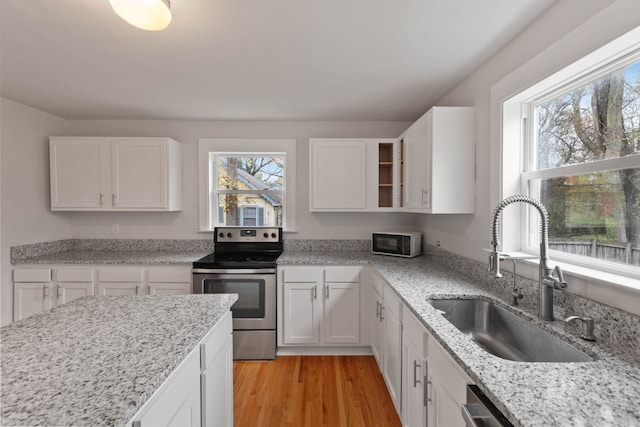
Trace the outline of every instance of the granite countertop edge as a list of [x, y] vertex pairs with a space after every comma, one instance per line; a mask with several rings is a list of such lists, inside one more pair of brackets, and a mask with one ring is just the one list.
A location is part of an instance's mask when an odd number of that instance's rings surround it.
[[[507, 418], [516, 426], [580, 425], [589, 426], [613, 426], [617, 425], [640, 426], [640, 412], [630, 402], [640, 400], [640, 367], [620, 358], [616, 349], [603, 348], [599, 342], [589, 343], [565, 332], [561, 321], [545, 322], [536, 317], [535, 313], [508, 305], [498, 296], [493, 294], [465, 275], [441, 264], [433, 257], [426, 255], [411, 259], [377, 255], [366, 252], [285, 252], [278, 260], [278, 265], [372, 265], [417, 318]], [[504, 308], [526, 318], [595, 358], [593, 362], [563, 363], [533, 363], [509, 361], [487, 353], [460, 332], [426, 301], [431, 298], [473, 298], [495, 300]], [[616, 415], [624, 415], [624, 419], [612, 419], [611, 410]], [[540, 411], [540, 404], [546, 405], [546, 411]]]
[[81, 265], [190, 265], [195, 261], [211, 253], [211, 251], [156, 251], [134, 250], [71, 250], [14, 260], [12, 264], [16, 266], [35, 265], [70, 265], [74, 264]]

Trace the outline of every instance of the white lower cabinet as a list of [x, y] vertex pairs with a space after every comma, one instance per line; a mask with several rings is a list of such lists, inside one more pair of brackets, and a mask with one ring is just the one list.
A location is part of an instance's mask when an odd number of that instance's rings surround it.
[[383, 278], [373, 271], [371, 275], [373, 300], [375, 304], [375, 317], [372, 324], [372, 350], [377, 360], [391, 398], [398, 413], [401, 414], [402, 402], [402, 337], [401, 306], [400, 300], [386, 283]]
[[52, 291], [52, 287], [51, 283], [41, 282], [43, 283], [28, 283], [14, 283], [14, 321], [18, 321], [35, 314], [41, 313], [52, 307], [52, 300], [50, 296]]
[[426, 396], [427, 367], [425, 345], [427, 331], [406, 307], [403, 311], [402, 366], [402, 413], [403, 427], [423, 427], [427, 425]]
[[228, 312], [214, 327], [202, 341], [170, 375], [158, 389], [133, 417], [126, 427], [198, 427], [202, 426], [231, 427], [233, 423], [233, 402], [232, 329], [231, 312]]
[[200, 374], [200, 349], [196, 347], [151, 397], [132, 420], [132, 427], [173, 426], [197, 427], [201, 426]]
[[206, 337], [201, 345], [201, 384], [202, 427], [222, 427], [233, 426], [233, 359], [232, 320], [230, 312], [222, 321], [221, 327], [213, 331]]
[[51, 281], [51, 268], [25, 268], [23, 269], [14, 269], [13, 273], [14, 289], [14, 321], [20, 320], [35, 314], [40, 313], [54, 306], [56, 298], [52, 298], [54, 287]]
[[115, 266], [80, 265], [50, 265], [45, 267], [41, 266], [30, 266], [13, 269], [14, 293], [14, 313], [13, 320], [16, 321], [85, 296], [96, 295], [108, 296], [113, 295], [170, 295], [191, 293], [191, 266], [158, 266], [150, 267], [139, 265]]
[[94, 284], [95, 274], [94, 270], [90, 268], [58, 268], [53, 270], [53, 280], [56, 286], [57, 305], [61, 305], [78, 298], [95, 294]]
[[363, 267], [357, 266], [350, 267], [288, 266], [279, 268], [279, 300], [283, 309], [278, 312], [279, 332], [279, 345], [361, 345], [361, 313], [360, 306], [361, 296], [360, 273]]
[[428, 338], [427, 349], [427, 360], [428, 364], [427, 375], [428, 394], [427, 398], [428, 402], [427, 411], [429, 427], [465, 427], [465, 422], [462, 416], [462, 407], [466, 402], [466, 386], [473, 383], [468, 376], [442, 347], [431, 334], [427, 334]]
[[149, 293], [151, 295], [168, 295], [187, 294], [191, 293], [191, 272], [190, 268], [165, 268], [157, 267], [148, 269], [147, 274], [147, 278]]

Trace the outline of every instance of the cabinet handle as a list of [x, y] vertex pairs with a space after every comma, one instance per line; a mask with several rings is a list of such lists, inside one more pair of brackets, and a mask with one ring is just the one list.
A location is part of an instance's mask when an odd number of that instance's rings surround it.
[[100, 206], [104, 206], [104, 195], [105, 194], [101, 193], [99, 195], [99, 202]]
[[57, 289], [57, 297], [59, 300], [62, 296], [62, 292], [61, 292], [62, 290], [60, 286], [58, 284]]
[[427, 377], [425, 375], [424, 380], [424, 405], [425, 407], [428, 406], [428, 403], [433, 401], [432, 400], [430, 396], [429, 398], [429, 386], [431, 385], [431, 381], [427, 381]]
[[115, 206], [116, 204], [116, 194], [114, 193], [112, 193], [112, 205]]
[[135, 285], [135, 295], [138, 295], [139, 293], [139, 285]]
[[417, 369], [420, 368], [421, 368], [421, 364], [416, 360], [414, 360], [414, 367], [413, 371], [414, 379], [414, 388], [416, 388], [418, 384], [421, 384], [421, 380], [418, 378], [417, 373]]
[[47, 291], [48, 291], [48, 286], [47, 284], [43, 284], [43, 298], [47, 298], [49, 295]]
[[380, 301], [376, 301], [376, 316], [379, 320], [380, 316], [380, 308], [381, 306], [379, 302]]
[[385, 309], [385, 308], [381, 303], [380, 308], [380, 322], [382, 322], [385, 318], [384, 319], [383, 313]]
[[325, 285], [325, 295], [326, 293], [325, 297], [328, 301], [329, 298], [329, 286], [327, 285]]
[[315, 285], [312, 290], [312, 299], [317, 299], [317, 285]]

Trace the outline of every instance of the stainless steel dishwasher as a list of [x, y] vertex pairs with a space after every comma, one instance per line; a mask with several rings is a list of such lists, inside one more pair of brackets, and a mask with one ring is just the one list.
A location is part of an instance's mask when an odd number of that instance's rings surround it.
[[508, 421], [485, 395], [481, 391], [476, 385], [467, 385], [467, 404], [462, 406], [462, 414], [467, 427], [513, 427], [513, 425]]

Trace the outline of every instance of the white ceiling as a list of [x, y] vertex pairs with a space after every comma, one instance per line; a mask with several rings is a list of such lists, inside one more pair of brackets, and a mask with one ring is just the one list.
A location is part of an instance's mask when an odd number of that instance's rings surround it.
[[414, 120], [535, 19], [555, 0], [171, 0], [173, 22], [164, 32], [147, 32], [131, 27], [114, 14], [108, 0], [0, 0], [0, 72], [2, 96], [69, 119], [205, 119], [290, 120]]

